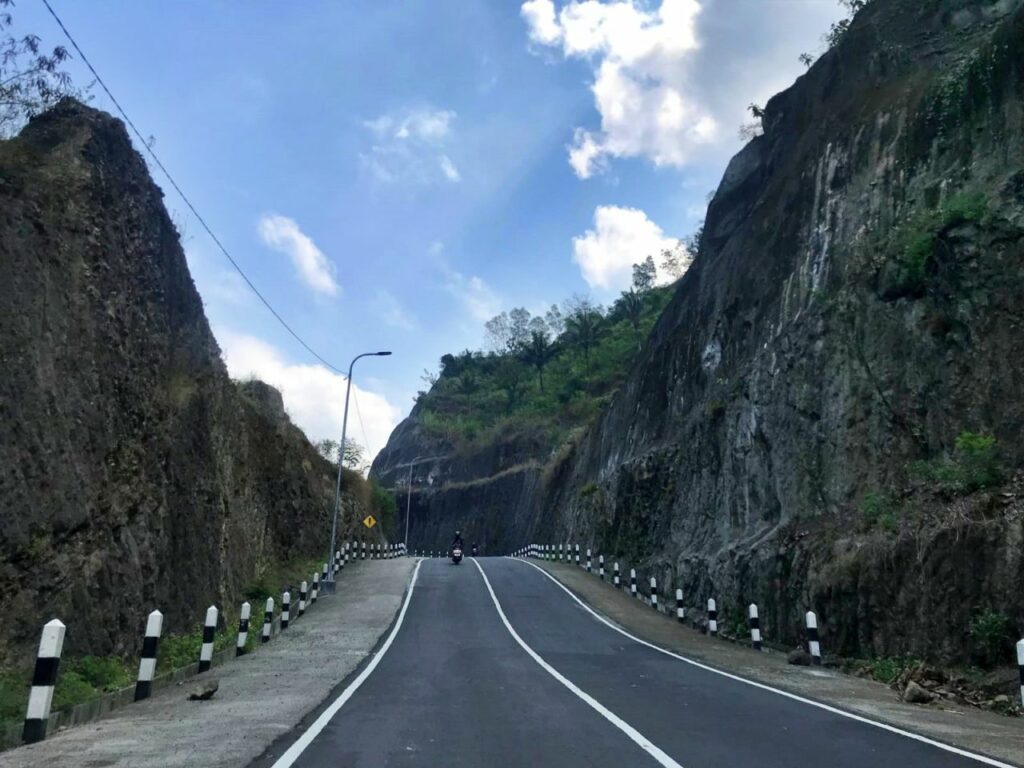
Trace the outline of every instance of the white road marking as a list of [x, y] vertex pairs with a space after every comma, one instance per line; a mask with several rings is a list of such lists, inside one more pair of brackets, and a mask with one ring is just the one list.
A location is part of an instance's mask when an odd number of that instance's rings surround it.
[[400, 630], [415, 588], [422, 559], [420, 560], [414, 570], [408, 591], [394, 627], [384, 643], [361, 673], [352, 682], [321, 714], [273, 765], [272, 768], [290, 768], [304, 751], [372, 673], [383, 658]]
[[660, 647], [635, 636], [599, 614], [543, 569], [531, 562], [514, 558], [507, 558], [529, 565], [550, 580], [596, 619], [615, 631], [639, 644], [691, 665], [707, 671], [823, 710], [897, 734], [982, 763], [999, 768], [1018, 768], [1017, 766], [975, 753], [878, 721], [810, 699], [718, 669]]
[[506, 617], [485, 573], [475, 558], [471, 559], [479, 571], [498, 613], [499, 617], [513, 638], [535, 662], [565, 687], [606, 719], [621, 731], [665, 768], [683, 768], [680, 765], [634, 728], [575, 685], [547, 663], [519, 636]]

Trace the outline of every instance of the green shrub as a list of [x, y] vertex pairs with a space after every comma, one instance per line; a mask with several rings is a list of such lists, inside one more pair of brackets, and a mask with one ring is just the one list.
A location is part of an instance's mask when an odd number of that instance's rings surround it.
[[925, 287], [929, 262], [935, 251], [941, 232], [950, 226], [966, 222], [982, 222], [987, 212], [987, 198], [982, 193], [960, 192], [951, 196], [937, 208], [917, 211], [909, 220], [895, 231], [890, 249], [895, 251], [900, 267], [898, 287], [909, 292], [920, 291]]
[[67, 708], [99, 696], [102, 692], [92, 686], [77, 672], [72, 669], [60, 671], [54, 691], [52, 706], [55, 710]]
[[594, 483], [588, 483], [581, 488], [579, 494], [580, 497], [583, 498], [589, 497], [598, 491], [598, 486]]
[[955, 439], [955, 448], [956, 456], [961, 473], [961, 481], [967, 491], [988, 488], [1002, 481], [1003, 470], [998, 455], [996, 440], [994, 436], [977, 433], [963, 432]]
[[866, 528], [878, 528], [892, 532], [898, 529], [898, 509], [891, 498], [886, 494], [876, 491], [870, 491], [864, 497], [860, 506], [861, 515]]
[[955, 439], [953, 456], [914, 462], [910, 467], [910, 475], [919, 481], [931, 484], [937, 490], [949, 493], [967, 493], [992, 487], [1003, 480], [1003, 468], [998, 452], [998, 445], [994, 436], [964, 431]]
[[71, 659], [66, 662], [66, 671], [73, 672], [89, 685], [101, 692], [113, 692], [128, 686], [134, 681], [134, 669], [120, 658], [113, 656], [100, 657], [92, 656], [86, 656], [75, 659]]
[[991, 668], [1009, 661], [1016, 633], [1013, 623], [1007, 615], [986, 609], [976, 614], [970, 625], [970, 633], [973, 643], [974, 654], [980, 665], [986, 668]]

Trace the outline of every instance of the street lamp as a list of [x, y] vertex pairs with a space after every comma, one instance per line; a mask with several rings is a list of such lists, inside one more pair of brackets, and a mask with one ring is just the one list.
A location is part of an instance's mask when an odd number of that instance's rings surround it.
[[[348, 371], [341, 443], [338, 449], [338, 469], [335, 500], [329, 551], [327, 562], [333, 564], [336, 540], [336, 533], [340, 503], [340, 499], [342, 480], [342, 474], [347, 426], [347, 420], [353, 370], [356, 361], [367, 356], [391, 356], [390, 350], [358, 354], [351, 362]], [[333, 567], [328, 567], [328, 580], [334, 582]]]
[[[405, 521], [405, 531], [404, 544], [408, 548], [409, 540], [409, 515], [411, 503], [411, 493], [413, 474], [413, 469], [416, 464], [423, 461], [430, 461], [442, 459], [447, 457], [447, 455], [441, 455], [430, 457], [416, 457], [408, 464], [409, 470], [407, 489], [407, 501]], [[395, 469], [400, 468], [407, 465], [397, 465]]]

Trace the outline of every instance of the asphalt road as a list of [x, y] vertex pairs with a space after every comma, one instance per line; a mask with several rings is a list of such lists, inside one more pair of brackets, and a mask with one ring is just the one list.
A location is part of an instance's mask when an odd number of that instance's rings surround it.
[[760, 768], [952, 768], [985, 765], [977, 759], [695, 666], [636, 642], [597, 619], [548, 576], [526, 563], [502, 558], [484, 558], [454, 566], [443, 560], [424, 560], [391, 638], [357, 680], [344, 689], [319, 720], [294, 732], [291, 749], [274, 765], [313, 768], [349, 766], [673, 766], [708, 768], [756, 765]]

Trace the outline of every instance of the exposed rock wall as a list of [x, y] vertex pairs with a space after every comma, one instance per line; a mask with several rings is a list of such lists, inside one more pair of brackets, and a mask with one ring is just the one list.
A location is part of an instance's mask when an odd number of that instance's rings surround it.
[[4, 619], [0, 627], [0, 657], [37, 638], [39, 624], [56, 615], [68, 625], [67, 646], [70, 652], [106, 653], [135, 650], [145, 614], [157, 606], [165, 613], [165, 632], [191, 629], [205, 604], [233, 605], [245, 587], [273, 562], [316, 554], [324, 544], [334, 474], [284, 413], [279, 392], [258, 382], [239, 385], [229, 380], [161, 195], [119, 121], [70, 100], [31, 122], [17, 139], [0, 143], [0, 449], [0, 587]]
[[[961, 498], [915, 483], [909, 468], [915, 461], [941, 461], [962, 431], [992, 433], [1012, 476], [1024, 456], [1024, 333], [1024, 143], [1024, 4], [1019, 0], [875, 0], [856, 18], [844, 40], [765, 107], [764, 131], [732, 160], [708, 209], [702, 253], [681, 281], [623, 388], [584, 438], [545, 467], [531, 504], [517, 509], [516, 518], [535, 517], [532, 540], [578, 540], [643, 567], [684, 588], [693, 607], [712, 595], [732, 610], [756, 600], [769, 638], [792, 641], [799, 637], [799, 617], [809, 606], [820, 612], [827, 646], [843, 653], [910, 653], [943, 660], [966, 660], [971, 652], [967, 626], [978, 609], [996, 609], [1024, 627], [1022, 508], [1015, 480], [1002, 489]], [[865, 530], [860, 504], [873, 491], [892, 497], [899, 530]], [[503, 538], [506, 549], [526, 542]]]

